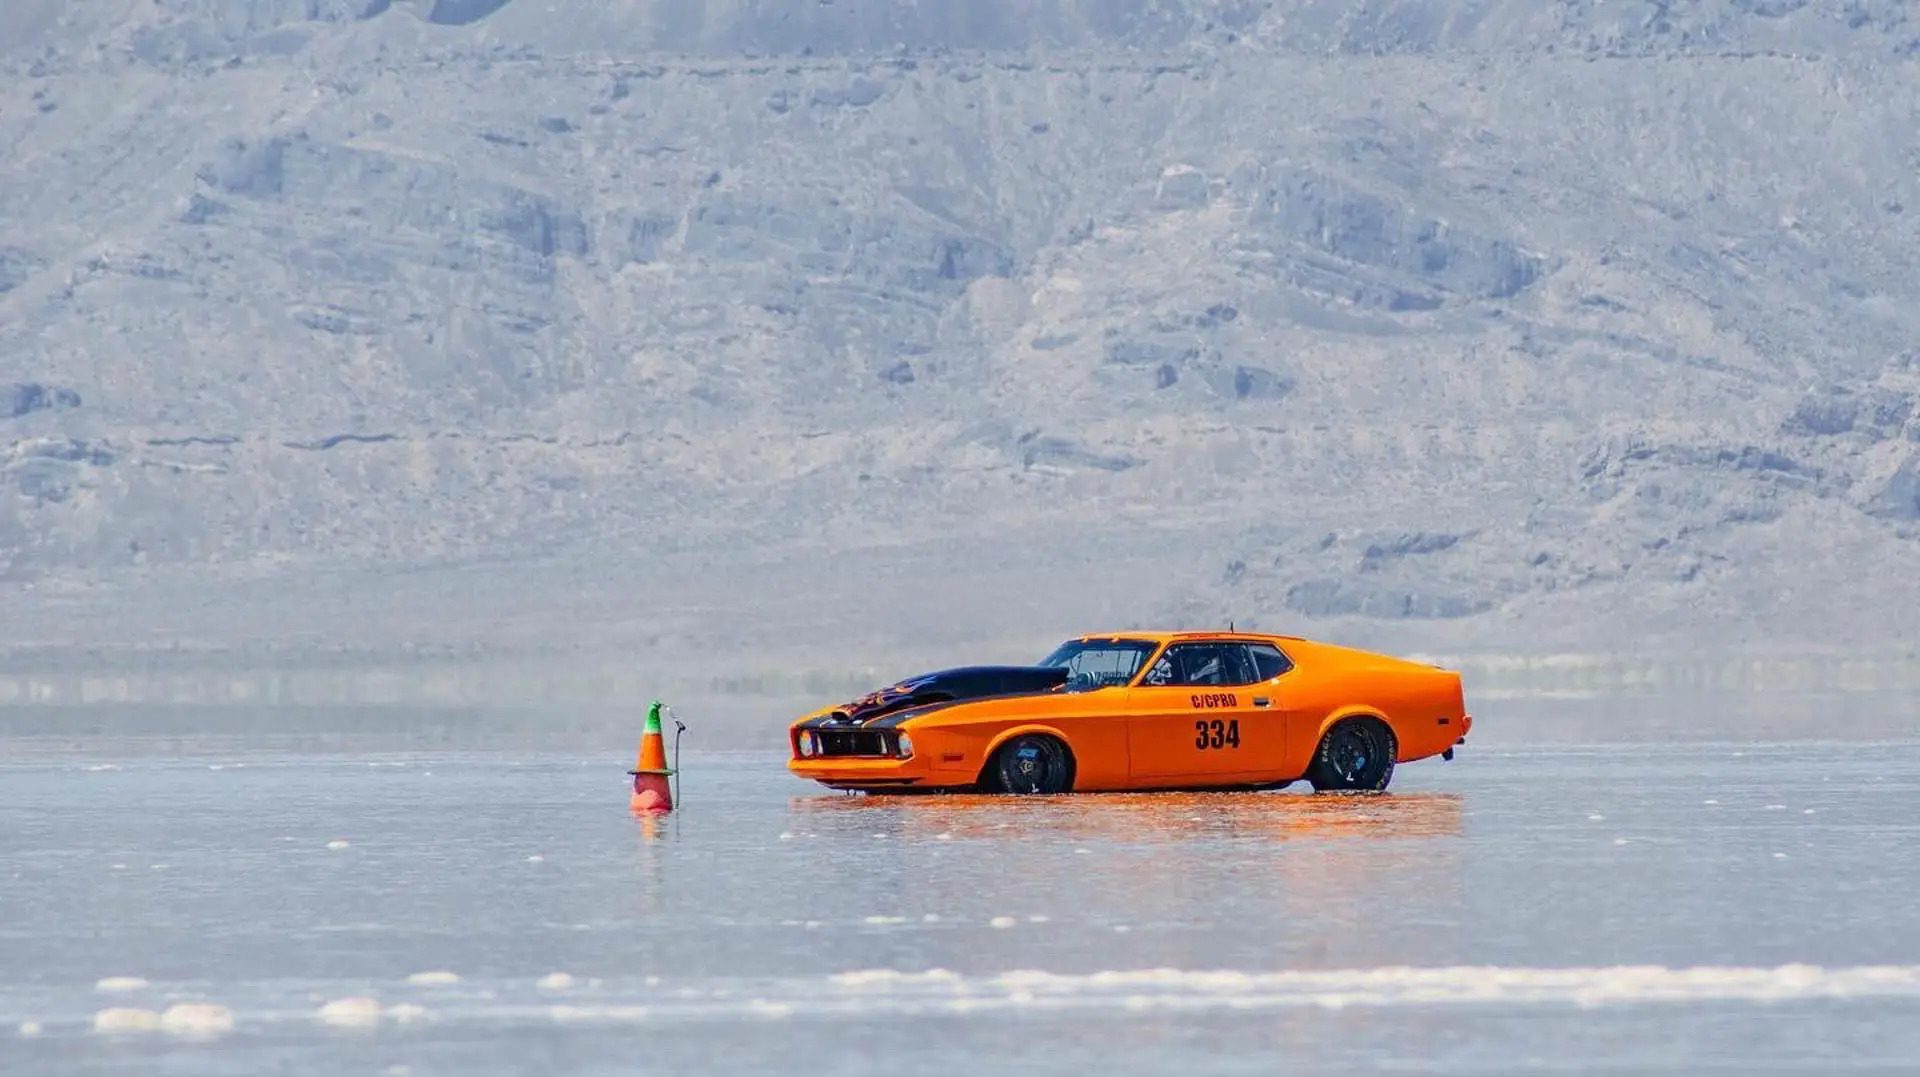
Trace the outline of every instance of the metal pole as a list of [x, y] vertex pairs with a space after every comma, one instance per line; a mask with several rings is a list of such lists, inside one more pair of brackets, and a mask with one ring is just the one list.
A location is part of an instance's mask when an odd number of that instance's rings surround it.
[[676, 808], [680, 803], [682, 782], [680, 776], [680, 737], [687, 729], [686, 725], [675, 716], [676, 733], [673, 748], [673, 760], [671, 765], [673, 786], [673, 798]]

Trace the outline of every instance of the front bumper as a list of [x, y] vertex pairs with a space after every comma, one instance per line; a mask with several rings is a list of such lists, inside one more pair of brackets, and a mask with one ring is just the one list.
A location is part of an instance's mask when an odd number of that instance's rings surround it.
[[799, 777], [816, 781], [835, 789], [858, 790], [875, 790], [944, 787], [955, 783], [955, 774], [936, 774], [926, 756], [918, 755], [904, 759], [879, 757], [814, 757], [789, 759], [789, 771]]

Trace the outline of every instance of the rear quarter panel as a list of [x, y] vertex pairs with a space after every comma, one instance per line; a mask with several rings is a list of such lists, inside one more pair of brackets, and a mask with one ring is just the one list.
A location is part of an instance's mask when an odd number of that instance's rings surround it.
[[1398, 742], [1397, 762], [1406, 762], [1437, 754], [1450, 747], [1465, 729], [1460, 677], [1452, 671], [1377, 654], [1304, 641], [1288, 641], [1287, 650], [1297, 664], [1295, 684], [1286, 699], [1290, 722], [1288, 766], [1291, 775], [1304, 775], [1325, 730], [1345, 718], [1369, 714], [1386, 720]]

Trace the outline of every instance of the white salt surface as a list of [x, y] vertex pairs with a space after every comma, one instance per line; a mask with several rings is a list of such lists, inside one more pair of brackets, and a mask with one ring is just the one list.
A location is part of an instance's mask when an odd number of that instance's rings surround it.
[[[718, 1036], [740, 1072], [856, 1072], [905, 1035], [967, 1069], [1004, 1068], [1008, 1022], [1050, 1050], [1043, 1071], [1209, 1072], [1224, 1042], [1245, 1071], [1483, 1073], [1492, 1058], [1528, 1071], [1542, 1041], [1568, 1046], [1568, 1067], [1614, 1072], [1762, 1071], [1771, 1061], [1849, 1057], [1860, 1071], [1903, 1072], [1920, 1052], [1920, 970], [1915, 967], [1909, 820], [1920, 798], [1920, 745], [1873, 748], [1885, 785], [1858, 780], [1858, 746], [1770, 748], [1766, 766], [1678, 781], [1643, 749], [1470, 753], [1452, 768], [1411, 766], [1388, 797], [1193, 794], [1059, 799], [825, 797], [781, 784], [778, 759], [723, 751], [700, 771], [706, 799], [657, 826], [636, 826], [603, 766], [474, 757], [424, 783], [321, 758], [218, 773], [162, 761], [113, 778], [127, 797], [100, 798], [72, 765], [0, 764], [0, 829], [20, 852], [0, 874], [0, 1071], [96, 1073], [146, 1066], [224, 1077], [268, 1071], [377, 1074], [391, 1064], [493, 1077], [603, 1054], [626, 1022], [648, 1068], [697, 1074]], [[168, 1007], [202, 1000], [231, 1007], [233, 1031], [199, 1042], [225, 1023]], [[318, 857], [321, 825], [352, 838], [353, 856]], [[457, 971], [456, 984], [410, 983], [410, 972]], [[562, 873], [513, 867], [535, 850]], [[129, 811], [123, 801], [172, 804], [167, 812]], [[1327, 1038], [1323, 1009], [1352, 1037]], [[1443, 1037], [1399, 1036], [1412, 1026], [1447, 1030]]]
[[98, 1011], [93, 1018], [92, 1026], [95, 1033], [110, 1034], [120, 1034], [157, 1031], [161, 1026], [161, 1016], [152, 1010], [136, 1008], [116, 1007]]
[[323, 1023], [339, 1027], [371, 1027], [380, 1021], [382, 1010], [378, 1000], [365, 997], [347, 997], [329, 1001], [320, 1007], [315, 1017]]
[[887, 969], [853, 970], [828, 977], [831, 988], [873, 997], [869, 1005], [912, 1008], [928, 996], [963, 995], [982, 1005], [1012, 1003], [1081, 1008], [1125, 1005], [1128, 999], [1150, 998], [1163, 1007], [1283, 1008], [1293, 1006], [1416, 1006], [1485, 1004], [1673, 1004], [1718, 1001], [1784, 1002], [1793, 1000], [1878, 998], [1920, 1000], [1920, 965], [1824, 967], [1799, 964], [1768, 967], [1671, 967], [1647, 965], [1545, 968], [1487, 966], [1395, 967], [1303, 971], [1197, 970], [1166, 968], [1067, 973], [1020, 969], [991, 975], [958, 975], [942, 968], [913, 973]]
[[160, 1016], [160, 1026], [162, 1030], [175, 1035], [191, 1038], [212, 1038], [231, 1032], [235, 1023], [233, 1013], [226, 1006], [205, 1002], [186, 1002], [172, 1005]]
[[460, 976], [452, 971], [442, 970], [433, 970], [414, 973], [407, 977], [408, 983], [418, 986], [444, 986], [456, 984], [460, 981]]

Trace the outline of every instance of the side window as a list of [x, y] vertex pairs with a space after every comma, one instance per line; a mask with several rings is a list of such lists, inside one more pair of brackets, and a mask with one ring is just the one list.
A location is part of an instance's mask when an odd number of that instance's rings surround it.
[[1257, 681], [1269, 680], [1289, 671], [1292, 667], [1291, 661], [1277, 648], [1269, 644], [1254, 644], [1247, 647], [1255, 667]]
[[1088, 648], [1080, 650], [1064, 663], [1070, 677], [1069, 685], [1076, 690], [1087, 690], [1098, 687], [1126, 685], [1131, 680], [1147, 653], [1144, 647], [1136, 645], [1130, 647]]
[[1143, 682], [1148, 685], [1181, 686], [1235, 686], [1253, 683], [1261, 678], [1257, 676], [1255, 662], [1245, 644], [1193, 643], [1173, 645], [1154, 665]]

